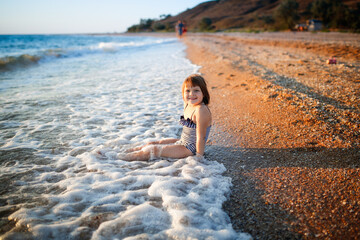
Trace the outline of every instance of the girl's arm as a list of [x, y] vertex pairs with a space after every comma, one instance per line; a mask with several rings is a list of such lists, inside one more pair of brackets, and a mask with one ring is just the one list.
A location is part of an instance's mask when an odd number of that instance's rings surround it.
[[196, 142], [196, 146], [197, 154], [204, 155], [205, 145], [205, 141], [207, 128], [210, 124], [211, 120], [211, 116], [210, 113], [206, 107], [200, 107], [196, 113], [195, 112], [196, 122], [196, 135], [197, 137]]

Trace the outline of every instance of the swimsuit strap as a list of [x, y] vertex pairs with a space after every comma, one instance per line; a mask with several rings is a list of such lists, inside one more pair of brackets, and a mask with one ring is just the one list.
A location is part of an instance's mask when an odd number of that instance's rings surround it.
[[[194, 110], [190, 118], [191, 121], [193, 121], [192, 118], [196, 110]], [[207, 105], [204, 104], [207, 108], [211, 115], [211, 112]], [[184, 109], [185, 112], [186, 107], [187, 109], [188, 104], [187, 104]]]
[[196, 110], [194, 110], [190, 118], [191, 121], [194, 121], [192, 120], [193, 114], [194, 114]]
[[186, 104], [186, 107], [185, 105], [184, 110], [187, 108], [188, 104]]
[[[192, 121], [192, 117], [196, 110], [194, 110], [190, 118], [191, 122]], [[207, 108], [211, 115], [211, 112], [207, 105], [204, 104]], [[185, 109], [187, 106], [186, 104], [186, 106]]]
[[[191, 122], [192, 120], [193, 114], [194, 114], [196, 110], [194, 110], [190, 118]], [[184, 111], [185, 111], [188, 105], [187, 103], [185, 107], [184, 106]]]
[[211, 115], [211, 112], [207, 105], [205, 105], [210, 113]]

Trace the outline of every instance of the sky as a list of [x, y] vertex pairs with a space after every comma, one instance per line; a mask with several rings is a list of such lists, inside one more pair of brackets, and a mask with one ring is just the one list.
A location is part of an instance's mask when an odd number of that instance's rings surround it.
[[174, 16], [207, 0], [106, 0], [0, 0], [0, 34], [46, 34], [69, 33], [104, 33], [125, 32], [127, 28], [140, 22], [140, 19], [157, 18], [163, 14], [170, 14]]

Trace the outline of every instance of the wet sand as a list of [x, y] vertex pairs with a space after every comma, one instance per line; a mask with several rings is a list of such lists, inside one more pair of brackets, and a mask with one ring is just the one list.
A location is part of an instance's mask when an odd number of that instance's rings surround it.
[[[292, 33], [270, 33], [248, 34], [243, 33], [213, 34], [190, 34], [181, 40], [188, 46], [187, 52], [188, 58], [194, 63], [203, 67], [200, 70], [208, 82], [212, 99], [210, 107], [213, 113], [214, 125], [206, 152], [208, 158], [223, 163], [228, 170], [226, 174], [232, 178], [233, 186], [231, 196], [224, 206], [232, 221], [233, 227], [237, 230], [249, 233], [256, 239], [360, 239], [360, 35], [340, 33]], [[334, 55], [338, 64], [327, 64], [326, 61]]]

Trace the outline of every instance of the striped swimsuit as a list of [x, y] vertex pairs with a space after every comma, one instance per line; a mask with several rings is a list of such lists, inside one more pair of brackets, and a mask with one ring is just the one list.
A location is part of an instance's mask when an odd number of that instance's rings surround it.
[[[185, 119], [183, 115], [182, 117], [181, 115], [179, 123], [183, 126], [183, 128], [180, 140], [176, 143], [183, 145], [188, 149], [195, 155], [196, 155], [196, 124], [191, 120], [193, 115], [195, 111], [191, 114], [191, 118]], [[211, 126], [209, 126], [206, 131], [205, 142], [207, 141], [210, 132]]]

